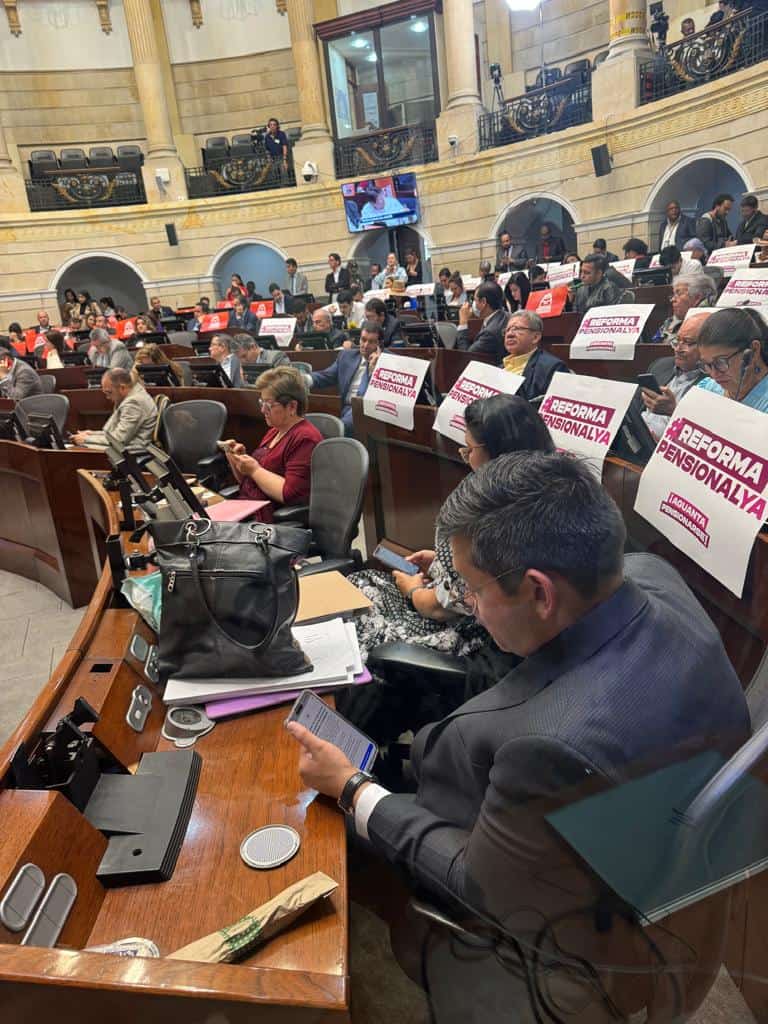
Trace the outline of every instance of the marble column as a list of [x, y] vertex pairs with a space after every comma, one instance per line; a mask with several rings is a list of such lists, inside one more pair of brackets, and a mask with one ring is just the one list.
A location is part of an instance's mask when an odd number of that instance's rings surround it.
[[[475, 32], [472, 0], [452, 0], [443, 6], [443, 30], [445, 46], [445, 63], [447, 75], [447, 103], [437, 122], [438, 146], [441, 159], [449, 155], [467, 155], [477, 152], [478, 146], [477, 118], [483, 111], [478, 90], [475, 51]], [[458, 141], [454, 146], [447, 140], [454, 136]]]
[[609, 0], [609, 59], [614, 59], [625, 52], [640, 51], [645, 55], [649, 48], [647, 33], [645, 0]]
[[646, 22], [646, 0], [609, 0], [609, 53], [607, 58], [596, 70], [592, 77], [592, 95], [593, 119], [594, 123], [615, 121], [624, 115], [628, 115], [639, 106], [639, 89], [640, 63], [651, 58]]
[[150, 0], [123, 0], [134, 65], [134, 74], [144, 121], [147, 149], [143, 173], [146, 193], [150, 203], [159, 203], [185, 199], [187, 195], [183, 166], [175, 146], [167, 98], [165, 92], [161, 57]]
[[322, 80], [323, 71], [313, 25], [313, 0], [290, 0], [287, 9], [302, 131], [302, 137], [295, 146], [293, 156], [296, 169], [297, 184], [305, 186], [301, 167], [309, 160], [317, 165], [320, 181], [326, 176], [334, 176], [333, 145], [326, 114]]
[[8, 148], [6, 137], [2, 125], [0, 125], [0, 214], [9, 214], [29, 211], [23, 176], [12, 162]]

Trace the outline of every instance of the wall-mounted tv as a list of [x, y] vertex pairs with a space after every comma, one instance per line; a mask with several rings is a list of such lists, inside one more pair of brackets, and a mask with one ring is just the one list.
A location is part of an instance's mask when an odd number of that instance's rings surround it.
[[349, 232], [358, 232], [376, 228], [393, 228], [418, 222], [420, 215], [416, 176], [413, 172], [362, 180], [341, 186]]

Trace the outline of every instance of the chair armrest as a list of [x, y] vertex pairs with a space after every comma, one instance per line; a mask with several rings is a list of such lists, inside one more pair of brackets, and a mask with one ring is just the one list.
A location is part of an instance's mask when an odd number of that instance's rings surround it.
[[337, 571], [345, 576], [359, 568], [354, 558], [332, 558], [315, 563], [310, 563], [302, 567], [297, 574], [300, 576], [309, 576], [331, 571]]
[[287, 523], [308, 526], [309, 506], [294, 506], [292, 507], [284, 506], [274, 508], [272, 515], [274, 523]]
[[394, 668], [398, 667], [421, 672], [429, 672], [446, 678], [450, 681], [458, 682], [464, 680], [466, 673], [465, 659], [431, 649], [418, 644], [410, 644], [398, 641], [391, 641], [375, 646], [368, 654], [367, 664], [370, 668], [375, 665]]
[[233, 499], [237, 497], [240, 490], [239, 485], [236, 484], [217, 489], [217, 492], [223, 499]]

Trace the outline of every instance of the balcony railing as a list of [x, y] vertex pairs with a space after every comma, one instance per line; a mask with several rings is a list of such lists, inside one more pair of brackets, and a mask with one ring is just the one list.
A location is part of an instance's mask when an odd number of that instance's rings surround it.
[[560, 79], [548, 86], [530, 91], [525, 94], [506, 101], [500, 110], [480, 116], [478, 123], [480, 150], [503, 146], [592, 121], [591, 76], [587, 71], [566, 78]]
[[405, 126], [338, 140], [334, 144], [336, 178], [344, 178], [377, 173], [414, 165], [435, 162], [438, 158], [434, 124]]
[[746, 10], [664, 48], [650, 60], [640, 64], [640, 103], [645, 104], [682, 92], [762, 61], [768, 56], [768, 14]]
[[206, 167], [185, 168], [185, 172], [189, 198], [193, 199], [274, 189], [295, 186], [296, 182], [293, 161], [290, 154], [287, 167], [283, 164], [282, 158], [272, 158], [265, 154], [256, 154], [243, 157], [227, 157], [213, 162], [209, 157]]
[[128, 171], [117, 168], [111, 169], [72, 171], [52, 171], [25, 181], [29, 205], [32, 212], [119, 206], [147, 203], [141, 171]]

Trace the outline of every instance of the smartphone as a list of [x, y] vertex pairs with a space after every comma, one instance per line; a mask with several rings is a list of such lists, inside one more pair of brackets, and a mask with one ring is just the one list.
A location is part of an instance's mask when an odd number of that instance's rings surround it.
[[331, 743], [339, 748], [355, 766], [369, 772], [378, 754], [377, 746], [372, 740], [325, 703], [317, 694], [310, 690], [306, 690], [299, 695], [294, 704], [288, 717], [287, 722], [295, 721], [302, 725], [319, 738]]
[[379, 544], [373, 552], [373, 557], [392, 569], [404, 572], [410, 575], [416, 575], [420, 571], [417, 565], [408, 561], [402, 556]]
[[658, 394], [662, 393], [661, 388], [657, 379], [653, 373], [642, 373], [637, 375], [638, 384], [643, 388]]

